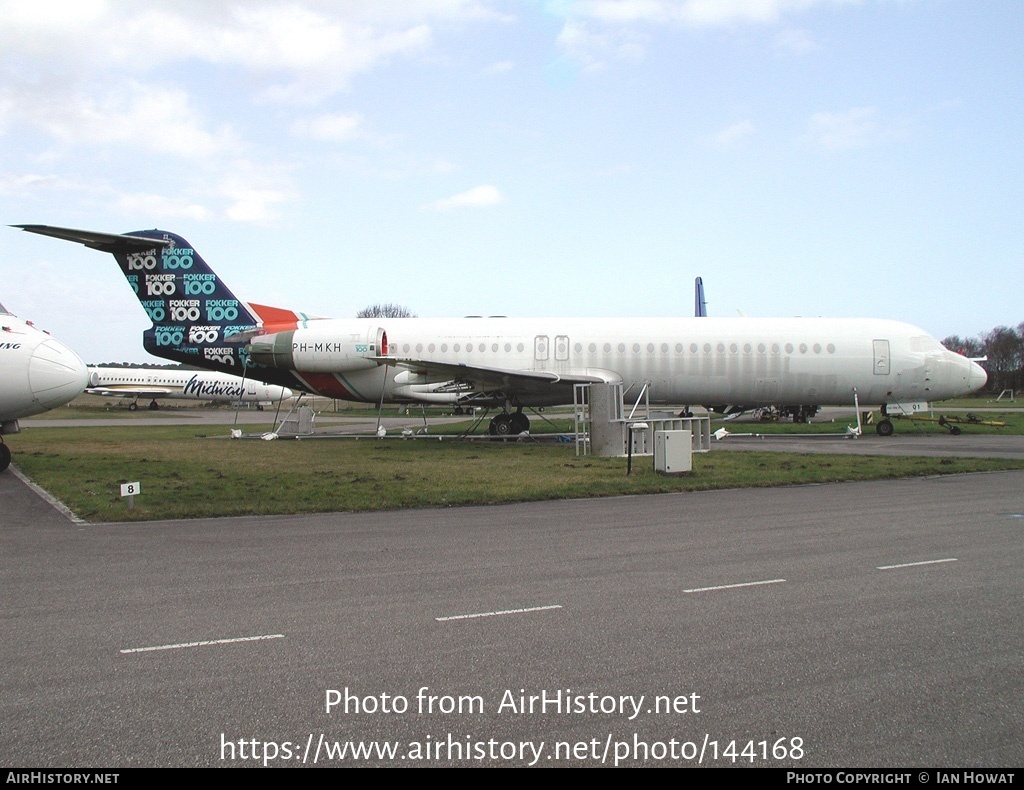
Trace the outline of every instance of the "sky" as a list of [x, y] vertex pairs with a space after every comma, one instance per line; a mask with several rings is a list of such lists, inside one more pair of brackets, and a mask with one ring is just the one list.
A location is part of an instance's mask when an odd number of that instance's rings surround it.
[[37, 223], [117, 233], [154, 227], [182, 234], [241, 299], [344, 318], [373, 303], [400, 303], [421, 316], [688, 316], [693, 312], [693, 279], [704, 277], [710, 315], [875, 317], [905, 320], [938, 337], [972, 335], [1024, 321], [1024, 4], [1016, 0], [472, 0], [231, 2], [0, 0], [0, 302], [74, 348], [87, 362], [152, 361], [140, 342], [149, 323], [110, 255], [4, 226]]

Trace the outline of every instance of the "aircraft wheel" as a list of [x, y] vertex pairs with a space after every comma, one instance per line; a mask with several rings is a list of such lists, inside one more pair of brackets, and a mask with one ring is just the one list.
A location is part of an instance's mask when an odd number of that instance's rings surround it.
[[137, 403], [132, 402], [134, 403], [129, 404], [128, 409], [131, 411], [136, 411], [138, 408]]
[[11, 463], [12, 455], [9, 447], [5, 444], [0, 443], [0, 472], [6, 470]]
[[876, 423], [876, 431], [879, 436], [887, 437], [893, 435], [894, 431], [894, 427], [891, 421], [886, 419]]
[[530, 421], [527, 415], [521, 412], [516, 412], [516, 413], [509, 415], [510, 429], [510, 433], [517, 435], [529, 430], [530, 426]]
[[950, 430], [951, 435], [960, 435], [961, 433], [961, 429], [957, 426], [952, 426], [951, 425]]
[[154, 400], [149, 405], [149, 410], [154, 411], [158, 410], [160, 408], [159, 407], [158, 403]]
[[489, 434], [493, 436], [507, 436], [511, 434], [512, 430], [512, 424], [511, 415], [503, 413], [496, 416], [490, 422], [488, 430]]

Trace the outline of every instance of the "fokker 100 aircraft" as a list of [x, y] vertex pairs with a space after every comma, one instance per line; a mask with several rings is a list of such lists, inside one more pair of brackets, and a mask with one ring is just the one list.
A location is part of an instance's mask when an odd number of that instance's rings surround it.
[[[896, 321], [858, 318], [603, 318], [327, 319], [239, 300], [184, 238], [163, 230], [144, 230], [120, 235], [39, 225], [19, 225], [23, 230], [68, 240], [112, 254], [154, 325], [142, 336], [145, 349], [158, 357], [246, 376], [334, 398], [375, 403], [429, 403], [500, 408], [490, 425], [491, 434], [521, 433], [530, 427], [524, 408], [572, 403], [576, 383], [622, 383], [626, 386], [648, 384], [651, 402], [671, 404], [771, 404], [882, 405], [941, 400], [982, 388], [988, 376], [979, 365], [946, 349], [920, 328]], [[880, 434], [892, 434], [892, 422], [884, 418], [876, 427]]]
[[41, 413], [68, 403], [85, 389], [88, 379], [85, 363], [71, 350], [28, 322], [20, 320], [0, 305], [0, 472], [10, 465], [11, 455], [9, 447], [3, 443], [2, 435], [17, 433], [19, 429], [19, 419]]
[[235, 375], [219, 372], [188, 370], [167, 370], [143, 368], [90, 367], [87, 394], [132, 398], [128, 408], [134, 411], [140, 398], [150, 399], [150, 410], [158, 409], [157, 401], [164, 398], [222, 402], [268, 404], [289, 398], [294, 393], [286, 387], [266, 384], [253, 378], [245, 379]]

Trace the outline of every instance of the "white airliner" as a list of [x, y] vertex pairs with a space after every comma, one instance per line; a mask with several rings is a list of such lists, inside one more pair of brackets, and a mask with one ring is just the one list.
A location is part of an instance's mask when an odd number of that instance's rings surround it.
[[11, 455], [9, 447], [3, 443], [2, 435], [17, 433], [19, 429], [18, 419], [41, 413], [67, 403], [83, 391], [88, 383], [87, 369], [83, 361], [71, 350], [28, 322], [17, 318], [0, 305], [0, 472], [10, 465]]
[[[985, 384], [987, 375], [979, 365], [946, 349], [920, 328], [896, 321], [856, 318], [605, 318], [325, 319], [239, 300], [184, 238], [163, 230], [148, 230], [119, 235], [38, 225], [18, 225], [25, 230], [67, 240], [112, 253], [154, 325], [144, 333], [143, 346], [155, 356], [236, 374], [247, 365], [247, 376], [335, 398], [366, 402], [436, 403], [500, 408], [489, 427], [493, 434], [519, 433], [530, 427], [522, 408], [572, 403], [575, 383], [622, 382], [627, 389], [648, 383], [651, 402], [671, 404], [741, 404], [748, 407], [771, 404], [882, 405], [941, 400], [972, 392]], [[892, 434], [892, 421], [883, 418], [876, 427], [882, 435]]]
[[277, 385], [269, 385], [256, 380], [220, 372], [188, 370], [168, 370], [143, 368], [90, 367], [87, 393], [104, 396], [115, 396], [133, 399], [128, 408], [136, 411], [139, 398], [150, 399], [149, 409], [158, 409], [157, 401], [164, 398], [237, 403], [253, 403], [264, 405], [290, 398], [293, 394], [290, 389]]

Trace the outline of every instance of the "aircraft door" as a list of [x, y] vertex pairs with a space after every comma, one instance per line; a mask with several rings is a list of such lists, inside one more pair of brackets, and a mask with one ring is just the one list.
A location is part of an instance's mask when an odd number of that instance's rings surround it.
[[567, 336], [561, 335], [555, 337], [555, 361], [568, 361], [570, 344]]
[[874, 360], [874, 371], [875, 375], [890, 375], [890, 352], [889, 341], [885, 340], [873, 340]]
[[549, 358], [549, 338], [546, 336], [539, 335], [535, 337], [535, 361], [547, 361]]

